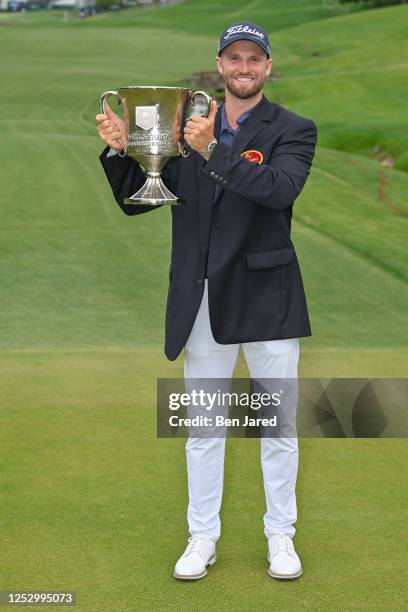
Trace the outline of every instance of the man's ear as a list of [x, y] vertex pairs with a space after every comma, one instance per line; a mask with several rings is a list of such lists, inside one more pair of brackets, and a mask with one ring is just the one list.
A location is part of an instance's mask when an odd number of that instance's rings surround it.
[[267, 61], [266, 76], [269, 76], [271, 74], [272, 68], [272, 59], [268, 59]]
[[216, 63], [218, 71], [221, 74], [223, 74], [222, 61], [220, 57], [218, 55], [216, 58]]

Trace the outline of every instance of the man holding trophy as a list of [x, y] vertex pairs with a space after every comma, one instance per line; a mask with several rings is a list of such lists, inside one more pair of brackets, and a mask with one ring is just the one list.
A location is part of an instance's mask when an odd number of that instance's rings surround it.
[[[267, 34], [261, 27], [249, 22], [231, 24], [221, 35], [216, 62], [225, 84], [225, 103], [218, 108], [204, 93], [174, 88], [125, 88], [102, 95], [103, 112], [96, 116], [100, 136], [106, 145], [100, 159], [116, 200], [126, 215], [138, 215], [172, 202], [172, 250], [166, 318], [165, 353], [170, 360], [175, 360], [184, 348], [184, 379], [231, 379], [241, 344], [252, 379], [297, 378], [300, 338], [311, 335], [305, 294], [296, 253], [290, 237], [292, 208], [308, 177], [315, 152], [317, 130], [314, 122], [267, 100], [263, 93], [264, 83], [272, 68], [271, 52]], [[225, 437], [188, 438], [186, 445], [189, 499], [187, 516], [190, 536], [187, 548], [175, 565], [174, 576], [181, 580], [195, 580], [207, 575], [207, 566], [216, 562], [216, 544], [221, 532], [219, 513], [222, 499]], [[293, 544], [297, 514], [295, 490], [298, 465], [297, 437], [263, 437], [261, 441], [261, 460], [266, 502], [264, 533], [268, 541], [268, 573], [275, 579], [296, 579], [302, 574], [302, 566]], [[106, 104], [107, 95], [117, 95], [125, 107], [125, 123]]]

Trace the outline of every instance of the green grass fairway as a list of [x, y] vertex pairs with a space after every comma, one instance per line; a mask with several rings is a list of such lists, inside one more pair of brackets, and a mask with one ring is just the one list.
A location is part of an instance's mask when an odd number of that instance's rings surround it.
[[[177, 84], [194, 72], [213, 69], [218, 35], [226, 24], [245, 18], [263, 23], [270, 32], [276, 81], [267, 85], [268, 98], [317, 121], [320, 139], [310, 180], [295, 205], [293, 231], [308, 296], [314, 337], [302, 340], [300, 375], [311, 377], [406, 377], [408, 372], [407, 292], [408, 150], [405, 107], [406, 103], [407, 5], [365, 12], [345, 5], [332, 11], [320, 0], [188, 1], [167, 8], [98, 15], [94, 20], [71, 19], [65, 23], [60, 12], [34, 12], [23, 15], [0, 14], [1, 83], [0, 116], [1, 142], [0, 339], [1, 550], [0, 589], [76, 590], [79, 610], [98, 612], [152, 610], [236, 611], [241, 610], [405, 610], [408, 574], [406, 561], [407, 483], [403, 473], [408, 456], [407, 440], [302, 440], [298, 489], [299, 517], [296, 542], [306, 573], [296, 584], [278, 583], [268, 577], [262, 522], [264, 502], [257, 440], [228, 440], [220, 559], [203, 582], [181, 585], [172, 578], [173, 565], [187, 542], [184, 440], [156, 440], [156, 377], [182, 377], [182, 360], [167, 362], [162, 346], [170, 246], [170, 211], [162, 209], [137, 218], [125, 217], [113, 200], [97, 156], [102, 149], [94, 126], [100, 92], [125, 84]], [[395, 168], [384, 168], [374, 157], [374, 147], [395, 159]], [[245, 377], [247, 369], [241, 357], [235, 374]]]

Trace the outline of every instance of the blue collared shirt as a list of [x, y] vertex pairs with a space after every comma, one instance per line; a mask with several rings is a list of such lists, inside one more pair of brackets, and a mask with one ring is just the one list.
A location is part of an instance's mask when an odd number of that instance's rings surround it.
[[252, 111], [252, 108], [246, 111], [239, 116], [237, 120], [238, 128], [232, 128], [227, 118], [224, 104], [222, 107], [221, 118], [220, 135], [219, 140], [225, 144], [232, 145], [239, 127], [243, 124], [250, 115]]

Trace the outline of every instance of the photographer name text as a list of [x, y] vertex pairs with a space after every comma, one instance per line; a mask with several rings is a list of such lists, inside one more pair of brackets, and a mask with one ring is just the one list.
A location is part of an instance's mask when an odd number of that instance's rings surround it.
[[275, 415], [270, 418], [252, 418], [246, 415], [242, 421], [238, 418], [232, 418], [224, 417], [223, 415], [209, 416], [198, 415], [191, 418], [183, 417], [176, 415], [169, 416], [169, 424], [173, 427], [179, 427], [183, 426], [190, 427], [214, 427], [212, 426], [223, 427], [273, 427], [277, 427], [277, 416]]

